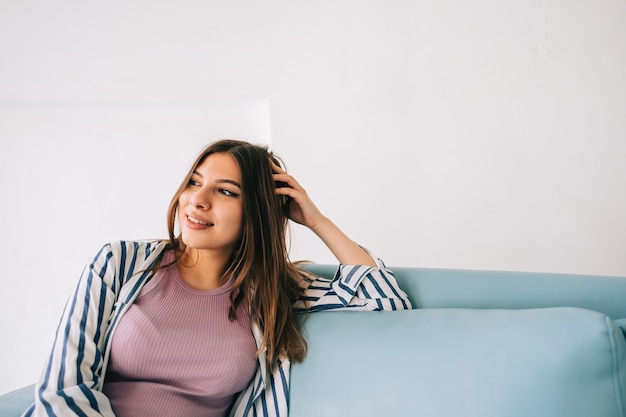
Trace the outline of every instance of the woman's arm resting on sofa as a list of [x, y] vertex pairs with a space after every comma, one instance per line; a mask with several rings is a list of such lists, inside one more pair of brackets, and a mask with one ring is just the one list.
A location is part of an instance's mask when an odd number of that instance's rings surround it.
[[303, 282], [304, 290], [303, 296], [294, 306], [295, 311], [319, 311], [341, 309], [373, 311], [384, 310], [390, 310], [411, 309], [412, 307], [407, 294], [399, 287], [392, 271], [386, 268], [382, 261], [368, 253], [376, 262], [376, 266], [360, 265], [340, 265], [332, 279], [317, 276], [307, 273]]

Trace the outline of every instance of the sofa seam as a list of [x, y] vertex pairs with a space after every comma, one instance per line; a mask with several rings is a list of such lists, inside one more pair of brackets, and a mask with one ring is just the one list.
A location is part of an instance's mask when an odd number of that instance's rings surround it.
[[622, 402], [620, 382], [618, 372], [619, 374], [619, 359], [617, 353], [617, 349], [614, 330], [613, 329], [611, 317], [605, 316], [605, 323], [607, 330], [611, 355], [611, 371], [613, 390], [617, 411], [619, 416], [625, 416]]

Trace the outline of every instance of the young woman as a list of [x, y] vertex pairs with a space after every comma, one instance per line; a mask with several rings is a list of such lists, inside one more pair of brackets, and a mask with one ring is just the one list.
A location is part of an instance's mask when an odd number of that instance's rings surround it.
[[[225, 140], [212, 144], [200, 154], [170, 203], [168, 214], [169, 241], [116, 242], [104, 246], [85, 269], [63, 313], [48, 362], [36, 388], [36, 403], [26, 412], [25, 416], [116, 416], [120, 417], [197, 416], [287, 416], [290, 363], [304, 360], [307, 348], [298, 322], [297, 313], [343, 308], [355, 310], [410, 309], [408, 298], [384, 264], [355, 243], [321, 213], [298, 182], [284, 171], [276, 157], [265, 148], [241, 141]], [[286, 244], [286, 227], [289, 219], [310, 228], [329, 248], [341, 264], [333, 280], [313, 276], [289, 262]]]

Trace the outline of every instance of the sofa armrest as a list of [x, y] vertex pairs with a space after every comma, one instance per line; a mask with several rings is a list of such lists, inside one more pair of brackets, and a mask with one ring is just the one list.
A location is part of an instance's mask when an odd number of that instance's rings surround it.
[[33, 384], [8, 393], [0, 396], [0, 416], [5, 417], [19, 417], [33, 404], [34, 400], [34, 384]]

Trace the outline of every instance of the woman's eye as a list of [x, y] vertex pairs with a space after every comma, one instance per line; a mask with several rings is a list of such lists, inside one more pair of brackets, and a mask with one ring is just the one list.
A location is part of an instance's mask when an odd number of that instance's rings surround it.
[[191, 179], [188, 181], [188, 185], [191, 186], [199, 186], [200, 184], [199, 182], [193, 179]]
[[219, 192], [227, 196], [236, 196], [239, 195], [229, 190], [225, 189], [219, 189]]

